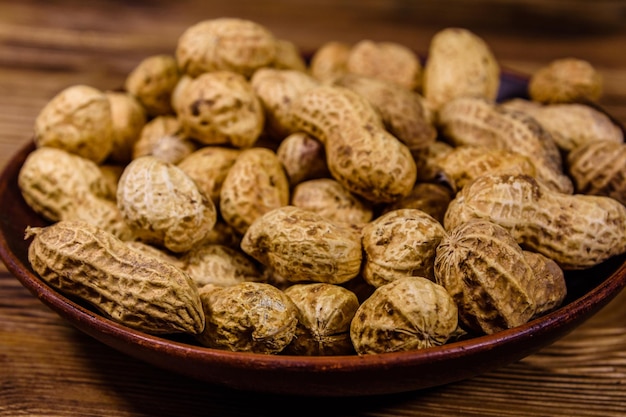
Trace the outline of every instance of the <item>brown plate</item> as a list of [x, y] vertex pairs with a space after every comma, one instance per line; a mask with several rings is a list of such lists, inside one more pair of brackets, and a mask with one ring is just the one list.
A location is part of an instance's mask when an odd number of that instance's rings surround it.
[[[423, 389], [469, 378], [516, 361], [543, 348], [569, 333], [603, 307], [626, 286], [626, 254], [613, 258], [591, 269], [567, 274], [569, 295], [560, 309], [521, 326], [495, 334], [452, 343], [438, 347], [409, 352], [361, 356], [305, 357], [231, 352], [195, 346], [182, 339], [172, 339], [150, 335], [126, 327], [103, 317], [88, 307], [66, 297], [52, 289], [34, 274], [27, 261], [28, 242], [24, 240], [24, 231], [27, 225], [46, 225], [44, 221], [25, 204], [17, 185], [18, 172], [26, 157], [34, 148], [32, 142], [20, 150], [8, 163], [0, 179], [0, 256], [11, 273], [46, 305], [80, 330], [105, 344], [136, 358], [168, 370], [212, 383], [239, 389], [282, 394], [322, 396], [350, 396], [394, 393]], [[507, 72], [502, 78], [500, 99], [525, 96], [527, 80]]]

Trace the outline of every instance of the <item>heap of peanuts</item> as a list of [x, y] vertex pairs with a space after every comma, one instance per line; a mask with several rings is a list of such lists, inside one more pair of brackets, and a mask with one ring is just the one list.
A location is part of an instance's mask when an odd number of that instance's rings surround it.
[[61, 293], [87, 301], [112, 320], [151, 334], [188, 333], [203, 347], [272, 354], [317, 355], [371, 354], [419, 349], [518, 326], [559, 307], [567, 294], [566, 270], [588, 269], [626, 251], [626, 149], [622, 130], [594, 105], [602, 93], [602, 79], [589, 63], [575, 58], [559, 59], [531, 76], [527, 98], [496, 102], [501, 70], [486, 42], [466, 29], [447, 28], [434, 35], [424, 64], [412, 50], [393, 42], [326, 43], [306, 62], [295, 44], [278, 38], [259, 23], [233, 18], [205, 20], [185, 30], [173, 55], [148, 56], [128, 75], [123, 93], [76, 84], [63, 90], [42, 109], [35, 123], [35, 150], [27, 157], [18, 179], [25, 201], [51, 225], [26, 229], [32, 270]]

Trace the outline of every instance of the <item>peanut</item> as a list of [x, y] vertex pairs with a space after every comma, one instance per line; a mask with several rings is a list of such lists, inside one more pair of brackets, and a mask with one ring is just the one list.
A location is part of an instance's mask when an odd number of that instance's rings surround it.
[[66, 88], [53, 97], [42, 109], [36, 117], [34, 129], [34, 142], [39, 147], [48, 146], [62, 149], [99, 163], [103, 162], [108, 156], [112, 149], [114, 141], [114, 134], [110, 103], [105, 93], [93, 87], [82, 85], [75, 85]]
[[568, 152], [589, 142], [604, 140], [620, 143], [624, 142], [624, 134], [620, 127], [611, 120], [608, 115], [588, 105], [576, 103], [569, 103], [542, 105], [538, 103], [521, 99], [515, 99], [501, 104], [505, 108], [509, 108], [524, 112], [537, 120], [545, 129], [549, 131], [558, 147], [563, 151]]
[[350, 191], [374, 203], [392, 202], [410, 193], [417, 175], [415, 163], [409, 149], [382, 127], [382, 122], [370, 104], [360, 96], [353, 92], [344, 88], [333, 86], [321, 86], [306, 91], [291, 105], [294, 127], [314, 136], [325, 145], [327, 164], [332, 176]]
[[202, 74], [189, 82], [184, 90], [185, 94], [177, 98], [176, 103], [178, 107], [175, 109], [183, 131], [186, 135], [206, 145], [228, 144], [240, 148], [251, 147], [257, 140], [262, 132], [264, 124], [264, 114], [262, 104], [249, 83], [242, 75], [229, 71], [216, 71]]
[[242, 151], [228, 172], [222, 184], [220, 195], [220, 212], [223, 219], [240, 234], [244, 234], [252, 222], [265, 213], [273, 209], [287, 205], [290, 197], [289, 185], [284, 171], [275, 153], [267, 148], [250, 148]]
[[105, 93], [110, 103], [113, 133], [114, 138], [112, 148], [109, 157], [112, 161], [122, 164], [126, 164], [132, 159], [133, 149], [147, 120], [146, 110], [139, 102], [136, 98], [129, 93], [123, 92], [110, 91]]
[[295, 284], [284, 290], [285, 294], [291, 299], [298, 309], [298, 323], [293, 340], [286, 348], [285, 352], [298, 355], [317, 356], [340, 355], [353, 354], [354, 350], [350, 337], [350, 324], [359, 306], [358, 299], [352, 291], [337, 285], [321, 283], [309, 283], [305, 284]]
[[436, 140], [437, 132], [430, 119], [430, 115], [423, 102], [423, 98], [417, 93], [391, 81], [353, 74], [345, 74], [334, 81], [335, 85], [347, 88], [361, 95], [378, 111], [387, 130], [401, 141], [413, 152], [426, 147]]
[[223, 70], [235, 72], [249, 78], [258, 68], [269, 66], [275, 61], [277, 52], [277, 41], [273, 34], [265, 27], [255, 22], [244, 19], [225, 17], [205, 20], [195, 24], [186, 29], [179, 39], [176, 48], [176, 57], [178, 65], [183, 72], [195, 78], [203, 73]]
[[297, 185], [293, 190], [291, 200], [291, 204], [295, 206], [313, 211], [335, 222], [350, 225], [361, 226], [369, 222], [374, 217], [372, 205], [359, 199], [344, 188], [341, 184], [334, 180], [329, 178], [318, 179], [305, 181]]
[[294, 336], [297, 323], [297, 308], [284, 292], [266, 283], [250, 282], [246, 282], [227, 287], [220, 287], [210, 284], [200, 289], [200, 294], [206, 318], [206, 325], [204, 331], [196, 336], [198, 341], [205, 346], [220, 349], [241, 352], [253, 352], [267, 354], [273, 354], [281, 352], [290, 343]]
[[295, 43], [285, 39], [276, 39], [276, 52], [274, 61], [270, 67], [278, 69], [294, 70], [303, 72], [307, 72], [307, 65], [299, 48]]
[[180, 124], [177, 118], [171, 115], [163, 115], [154, 118], [145, 124], [141, 131], [138, 140], [134, 143], [132, 159], [150, 155], [166, 162], [175, 164], [196, 150], [197, 146], [192, 141], [188, 140], [182, 132]]
[[422, 277], [404, 277], [376, 289], [372, 295], [360, 305], [351, 323], [350, 331], [351, 339], [356, 351], [359, 355], [406, 351], [442, 345], [454, 334], [458, 326], [458, 309], [452, 298], [442, 286]]
[[450, 204], [443, 222], [447, 231], [473, 218], [487, 219], [504, 227], [510, 232], [519, 244], [529, 249], [542, 254], [555, 261], [562, 269], [571, 270], [588, 268], [626, 251], [626, 207], [614, 199], [602, 196], [574, 195], [561, 193], [553, 190], [529, 176], [502, 174], [487, 174], [476, 179], [464, 187]]
[[154, 334], [184, 333], [197, 334], [204, 330], [205, 320], [197, 288], [191, 279], [180, 269], [155, 257], [131, 249], [113, 235], [87, 223], [72, 221], [60, 221], [45, 228], [28, 228], [27, 237], [34, 236], [28, 251], [29, 262], [36, 273], [46, 282], [63, 293], [87, 301], [112, 319], [126, 326]]
[[393, 42], [375, 42], [371, 40], [361, 40], [351, 47], [346, 60], [346, 68], [348, 72], [359, 75], [383, 80], [391, 82], [410, 90], [416, 90], [421, 87], [422, 75], [422, 66], [418, 57], [415, 52], [403, 45]]
[[459, 97], [477, 97], [492, 102], [496, 99], [500, 83], [500, 68], [498, 63], [489, 47], [482, 38], [468, 30], [460, 28], [445, 28], [434, 35], [431, 40], [428, 51], [428, 58], [424, 66], [423, 75], [423, 94], [430, 108], [436, 112], [445, 104]]
[[194, 181], [179, 168], [152, 156], [146, 156], [135, 159], [127, 165], [119, 181], [117, 197], [117, 204], [126, 221], [140, 240], [166, 248], [175, 253], [185, 252], [204, 240], [215, 225], [217, 216], [215, 204], [199, 190]]
[[578, 191], [587, 194], [608, 196], [626, 205], [626, 144], [608, 140], [598, 140], [578, 147], [568, 154], [567, 159], [568, 172], [573, 179]]
[[279, 275], [289, 282], [313, 281], [334, 284], [344, 283], [357, 276], [360, 270], [362, 257], [360, 237], [356, 231], [337, 224], [311, 211], [292, 206], [284, 206], [268, 212], [257, 219], [247, 230], [240, 245], [243, 251], [267, 267], [271, 268]]
[[448, 206], [453, 197], [453, 191], [446, 185], [434, 183], [417, 182], [409, 195], [389, 205], [385, 206], [382, 212], [383, 214], [394, 210], [403, 209], [418, 209], [428, 214], [441, 223], [443, 223], [443, 219]]
[[322, 45], [314, 52], [309, 65], [309, 71], [313, 77], [322, 82], [326, 82], [331, 81], [338, 76], [347, 72], [346, 64], [352, 46], [343, 42], [331, 41]]
[[125, 88], [131, 94], [142, 104], [149, 116], [155, 116], [173, 114], [173, 109], [171, 103], [172, 94], [181, 76], [178, 66], [174, 57], [166, 54], [161, 54], [144, 58], [128, 75], [125, 82]]
[[566, 103], [592, 101], [597, 101], [603, 93], [603, 77], [589, 62], [581, 59], [568, 57], [554, 60], [533, 73], [529, 81], [528, 90], [530, 98], [535, 101], [542, 103]]
[[362, 242], [364, 253], [362, 272], [363, 277], [370, 285], [378, 287], [406, 276], [419, 276], [430, 279], [434, 279], [433, 264], [437, 247], [446, 233], [442, 225], [429, 215], [419, 209], [402, 209], [389, 212], [377, 218], [363, 227], [362, 232]]
[[325, 152], [324, 147], [320, 142], [310, 135], [303, 132], [296, 132], [288, 136], [281, 141], [276, 151], [277, 156], [286, 171], [290, 186], [294, 186], [305, 180], [313, 179], [330, 176], [325, 160]]
[[562, 159], [560, 152], [550, 133], [544, 129], [535, 119], [520, 112], [505, 109], [483, 99], [465, 97], [456, 99], [444, 105], [439, 114], [439, 122], [443, 135], [455, 145], [465, 145], [480, 146], [497, 149], [503, 149], [518, 153], [529, 158], [535, 166], [536, 172], [536, 177], [557, 191], [569, 193], [573, 192], [573, 185], [571, 179], [563, 172]]

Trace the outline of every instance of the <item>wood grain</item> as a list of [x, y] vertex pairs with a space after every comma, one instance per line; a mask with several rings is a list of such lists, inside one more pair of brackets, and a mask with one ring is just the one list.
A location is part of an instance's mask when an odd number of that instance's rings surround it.
[[[270, 27], [277, 35], [292, 40], [309, 52], [330, 39], [353, 42], [366, 38], [401, 42], [419, 51], [427, 51], [430, 37], [444, 26], [466, 26], [485, 38], [504, 67], [528, 74], [556, 57], [575, 56], [590, 60], [604, 75], [606, 92], [600, 103], [619, 120], [626, 124], [626, 33], [621, 2], [546, 1], [423, 1], [343, 0], [253, 1], [133, 1], [24, 0], [0, 2], [0, 167], [31, 138], [33, 122], [40, 108], [57, 92], [70, 84], [85, 83], [104, 89], [120, 87], [127, 73], [146, 55], [172, 52], [181, 30], [201, 19], [224, 16], [251, 18]], [[626, 291], [587, 323], [557, 343], [514, 364], [469, 380], [420, 392], [367, 398], [299, 399], [295, 405], [277, 396], [236, 391], [199, 382], [146, 365], [103, 345], [73, 328], [45, 307], [0, 265], [0, 416], [272, 416], [305, 414], [336, 416], [626, 416]]]

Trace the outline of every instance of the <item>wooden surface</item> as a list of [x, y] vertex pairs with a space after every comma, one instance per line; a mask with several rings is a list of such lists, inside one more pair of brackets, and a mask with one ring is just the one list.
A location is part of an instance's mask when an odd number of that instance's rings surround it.
[[[153, 53], [171, 53], [184, 28], [202, 19], [225, 16], [250, 18], [268, 26], [276, 35], [292, 40], [309, 52], [328, 40], [355, 41], [365, 39], [398, 41], [419, 51], [426, 51], [431, 36], [444, 26], [464, 26], [485, 38], [504, 67], [527, 73], [558, 57], [573, 56], [590, 60], [604, 75], [606, 93], [600, 104], [626, 124], [626, 33], [623, 1], [545, 1], [421, 1], [344, 0], [194, 1], [133, 1], [25, 0], [0, 2], [0, 169], [17, 149], [30, 140], [34, 118], [46, 101], [67, 85], [85, 83], [102, 89], [117, 88], [140, 59]], [[553, 345], [517, 363], [473, 379], [425, 391], [387, 396], [352, 399], [299, 399], [295, 404], [277, 396], [239, 392], [198, 382], [148, 366], [111, 349], [82, 334], [46, 308], [0, 265], [0, 416], [254, 416], [307, 415], [388, 416], [626, 416], [626, 291], [580, 328]]]

